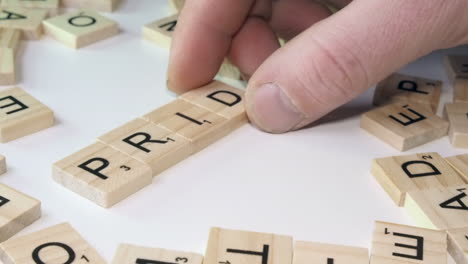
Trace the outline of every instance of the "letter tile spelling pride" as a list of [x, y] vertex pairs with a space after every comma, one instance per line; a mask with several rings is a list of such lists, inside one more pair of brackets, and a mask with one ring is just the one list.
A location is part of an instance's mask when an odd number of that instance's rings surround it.
[[151, 183], [152, 177], [225, 136], [247, 122], [243, 101], [244, 91], [231, 87], [220, 82], [215, 81], [208, 85], [188, 92], [172, 102], [148, 113], [141, 118], [135, 119], [99, 137], [98, 142], [71, 155], [53, 165], [53, 179], [67, 188], [103, 207], [109, 207], [125, 198]]
[[462, 102], [468, 103], [468, 56], [455, 55], [445, 56], [445, 63], [447, 72], [450, 79], [454, 87], [453, 102], [457, 103]]
[[17, 87], [0, 91], [0, 142], [4, 143], [36, 132], [52, 126], [54, 123], [54, 114], [50, 109], [27, 93], [23, 90]]
[[314, 263], [321, 264], [369, 264], [369, 253], [367, 248], [364, 248], [345, 246], [299, 241], [295, 241], [294, 251], [293, 264], [310, 264]]
[[117, 34], [119, 31], [117, 23], [107, 18], [100, 15], [94, 11], [88, 10], [82, 10], [75, 12], [66, 14], [48, 19], [43, 22], [46, 34], [70, 47], [77, 49], [94, 43], [108, 38]]
[[203, 260], [203, 256], [195, 253], [175, 251], [165, 249], [155, 248], [150, 248], [126, 244], [121, 244], [118, 248], [113, 260], [111, 264], [127, 264], [131, 263], [140, 264], [202, 264]]
[[68, 8], [83, 8], [95, 10], [105, 12], [113, 12], [118, 6], [121, 1], [119, 0], [61, 0], [62, 6]]
[[81, 236], [71, 225], [67, 223], [57, 225], [20, 237], [14, 238], [0, 244], [0, 260], [5, 264], [19, 264], [42, 263], [78, 263], [101, 264], [105, 264], [105, 261]]
[[7, 8], [0, 8], [0, 28], [5, 28], [16, 29], [21, 30], [24, 38], [34, 40], [39, 40], [43, 33], [42, 22], [45, 18], [47, 14], [47, 11], [43, 10], [20, 8], [18, 7], [11, 7]]
[[362, 115], [361, 120], [361, 128], [400, 151], [405, 151], [437, 139], [447, 134], [448, 128], [448, 122], [435, 115], [426, 107], [419, 104], [411, 103], [394, 103], [370, 111]]
[[21, 36], [21, 31], [16, 29], [0, 28], [0, 85], [12, 85], [17, 82], [16, 77], [16, 55]]
[[49, 16], [52, 16], [57, 15], [59, 7], [59, 0], [2, 0], [1, 5], [1, 7], [6, 8], [16, 7], [32, 9], [37, 9], [46, 11]]
[[451, 144], [455, 147], [464, 148], [468, 148], [468, 103], [450, 103], [446, 104], [444, 114], [446, 118], [449, 122], [449, 131], [448, 133]]
[[385, 104], [398, 102], [403, 103], [418, 103], [429, 107], [433, 113], [436, 113], [439, 104], [442, 87], [442, 82], [437, 80], [433, 80], [394, 73], [378, 84], [375, 91], [373, 103], [377, 106], [385, 105]]

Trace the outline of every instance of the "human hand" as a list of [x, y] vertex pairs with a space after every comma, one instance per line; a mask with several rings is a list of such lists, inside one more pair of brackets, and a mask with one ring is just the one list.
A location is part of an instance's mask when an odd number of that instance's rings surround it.
[[[468, 0], [328, 0], [335, 5], [344, 8], [334, 14], [321, 4], [312, 0], [187, 0], [179, 19], [172, 46], [168, 77], [169, 89], [179, 93], [204, 85], [213, 79], [226, 55], [238, 66], [243, 74], [250, 77], [246, 95], [246, 109], [251, 121], [262, 130], [274, 133], [281, 133], [300, 128], [316, 120], [341, 105], [349, 101], [402, 66], [434, 50], [468, 43]], [[280, 49], [276, 34], [290, 41]]]

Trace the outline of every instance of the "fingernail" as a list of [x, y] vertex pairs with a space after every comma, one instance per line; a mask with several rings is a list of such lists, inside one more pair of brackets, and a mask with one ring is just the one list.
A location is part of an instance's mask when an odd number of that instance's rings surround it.
[[261, 86], [255, 91], [253, 104], [254, 115], [254, 119], [260, 128], [266, 131], [274, 133], [283, 133], [291, 130], [303, 120], [304, 116], [296, 107], [291, 100], [277, 85], [270, 83]]

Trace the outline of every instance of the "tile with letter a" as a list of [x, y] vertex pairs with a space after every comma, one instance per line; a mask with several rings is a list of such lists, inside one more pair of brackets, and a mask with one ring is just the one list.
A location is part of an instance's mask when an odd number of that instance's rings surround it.
[[95, 10], [105, 12], [111, 12], [115, 10], [118, 6], [121, 1], [119, 0], [61, 0], [62, 6], [68, 8], [83, 8]]
[[191, 153], [190, 142], [185, 138], [155, 124], [139, 118], [129, 122], [122, 126], [112, 130], [99, 138], [100, 141], [148, 165], [152, 168], [152, 175], [155, 176], [175, 164], [188, 157]]
[[447, 236], [445, 231], [439, 231], [414, 227], [395, 224], [382, 222], [376, 222], [374, 228], [370, 264], [447, 264]]
[[47, 34], [59, 41], [70, 47], [77, 49], [94, 43], [108, 38], [117, 34], [119, 30], [117, 23], [101, 15], [94, 11], [88, 10], [81, 10], [76, 12], [66, 14], [48, 19], [44, 21], [44, 27]]
[[345, 246], [299, 241], [295, 241], [294, 251], [293, 264], [308, 264], [312, 263], [323, 264], [369, 264], [369, 252], [367, 248], [364, 248]]
[[454, 147], [464, 148], [468, 148], [468, 102], [466, 103], [452, 103], [446, 104], [444, 114], [449, 122], [449, 130], [448, 134], [451, 142]]
[[43, 10], [33, 9], [29, 9], [17, 7], [11, 7], [7, 8], [0, 8], [0, 28], [5, 28], [16, 29], [21, 30], [24, 38], [29, 39], [36, 40], [41, 38], [43, 32], [42, 27], [42, 21], [46, 18], [47, 11]]
[[157, 20], [148, 24], [143, 27], [143, 38], [152, 42], [164, 48], [170, 48], [172, 36], [176, 27], [178, 18], [178, 14], [161, 19]]
[[264, 264], [291, 264], [293, 253], [292, 237], [280, 235], [252, 232], [232, 230], [217, 228], [212, 228], [210, 232], [209, 239], [203, 264], [253, 263]]
[[445, 159], [461, 176], [467, 183], [468, 181], [468, 154], [463, 154], [461, 155], [453, 156], [445, 158]]
[[102, 143], [98, 142], [83, 149], [57, 162], [53, 166], [53, 179], [59, 184], [105, 208], [109, 207], [113, 205], [148, 185], [152, 182], [151, 168], [147, 165], [124, 154]]
[[4, 174], [5, 172], [6, 174], [7, 169], [6, 160], [5, 156], [4, 156], [0, 154], [0, 175]]
[[121, 244], [118, 248], [113, 260], [111, 264], [130, 264], [128, 263], [144, 264], [202, 264], [203, 260], [203, 256], [195, 253], [176, 251], [164, 249], [156, 248], [151, 248], [132, 245], [126, 244]]
[[454, 87], [453, 101], [456, 103], [459, 102], [468, 102], [468, 56], [464, 55], [450, 55], [445, 57], [445, 64], [447, 72], [452, 83]]
[[37, 9], [47, 11], [48, 15], [51, 16], [57, 15], [59, 7], [59, 0], [2, 0], [1, 5], [2, 7], [7, 8], [16, 7], [32, 9]]
[[40, 218], [41, 214], [41, 202], [6, 185], [0, 184], [0, 242], [5, 241]]
[[21, 36], [21, 31], [16, 29], [0, 28], [0, 85], [11, 85], [16, 83], [16, 54], [19, 44]]
[[0, 92], [0, 142], [6, 142], [34, 133], [54, 125], [54, 114], [49, 108], [37, 100], [20, 88], [11, 88], [1, 91]]
[[71, 225], [67, 223], [63, 223], [20, 237], [14, 238], [0, 244], [0, 259], [5, 264], [55, 263], [105, 264], [105, 261]]
[[422, 105], [427, 106], [435, 113], [438, 107], [442, 88], [442, 81], [433, 80], [395, 73], [391, 75], [377, 85], [374, 96], [374, 105], [380, 106], [385, 104], [398, 102], [405, 103], [418, 103]]
[[400, 151], [405, 151], [445, 136], [448, 130], [448, 122], [440, 118], [425, 107], [418, 104], [393, 103], [370, 111], [362, 115], [361, 120], [361, 128]]
[[422, 190], [440, 187], [446, 187], [457, 186], [465, 184], [464, 180], [438, 153], [422, 153], [415, 154], [374, 159], [372, 164], [371, 173], [395, 203], [399, 206], [403, 206], [405, 203], [406, 194], [411, 191]]
[[447, 231], [448, 237], [448, 252], [455, 261], [455, 263], [460, 264], [468, 264], [468, 227], [463, 227], [465, 228], [451, 229]]

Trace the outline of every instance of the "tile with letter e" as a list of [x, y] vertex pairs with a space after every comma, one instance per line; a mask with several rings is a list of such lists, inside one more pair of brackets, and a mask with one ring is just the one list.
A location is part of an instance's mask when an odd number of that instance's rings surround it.
[[143, 27], [143, 38], [156, 44], [164, 48], [170, 48], [172, 36], [176, 27], [178, 18], [178, 14], [161, 19], [157, 20], [148, 24]]
[[21, 31], [17, 29], [0, 28], [0, 85], [11, 85], [16, 83], [16, 52], [17, 52], [21, 36]]
[[453, 98], [453, 102], [457, 103], [460, 102], [464, 102], [468, 103], [468, 56], [464, 55], [450, 55], [445, 57], [445, 62], [446, 70], [451, 81], [454, 87]]
[[403, 103], [418, 103], [422, 105], [427, 106], [435, 113], [438, 107], [442, 88], [442, 81], [428, 79], [406, 75], [394, 73], [379, 83], [376, 88], [374, 96], [374, 105], [380, 106], [385, 104], [398, 102]]
[[6, 160], [5, 156], [4, 156], [0, 154], [0, 175], [1, 175], [7, 172]]
[[293, 255], [293, 242], [292, 237], [280, 235], [263, 233], [251, 232], [216, 228], [212, 228], [210, 232], [209, 239], [203, 264], [253, 263], [272, 264], [278, 263], [285, 264], [291, 264]]
[[447, 236], [445, 231], [439, 231], [414, 227], [376, 221], [374, 228], [370, 264], [447, 264]]
[[361, 118], [361, 128], [400, 151], [405, 151], [440, 138], [446, 135], [448, 130], [448, 122], [442, 119], [423, 106], [416, 104], [394, 103], [375, 109], [363, 114]]
[[185, 138], [174, 133], [151, 122], [139, 118], [131, 121], [107, 133], [99, 138], [100, 141], [148, 165], [152, 168], [152, 175], [154, 176], [158, 174], [182, 160], [190, 156], [191, 152], [190, 142]]
[[20, 231], [34, 222], [41, 217], [41, 202], [29, 196], [3, 184], [0, 184], [0, 242], [5, 241]]
[[466, 103], [452, 103], [446, 104], [444, 114], [446, 118], [449, 122], [449, 130], [448, 134], [452, 145], [455, 147], [464, 148], [468, 148], [468, 102]]
[[62, 6], [68, 8], [83, 8], [90, 9], [98, 11], [107, 12], [113, 12], [118, 6], [121, 1], [119, 0], [61, 0]]
[[54, 123], [54, 114], [50, 109], [20, 88], [15, 87], [0, 91], [0, 142], [6, 142], [31, 134], [52, 126]]
[[57, 162], [53, 166], [53, 179], [59, 184], [105, 208], [109, 207], [113, 205], [148, 185], [152, 182], [151, 168], [147, 165], [120, 152], [109, 146], [98, 142], [83, 149]]
[[448, 237], [448, 252], [455, 261], [455, 263], [460, 264], [468, 264], [468, 227], [463, 227], [465, 228], [451, 229], [447, 231]]
[[295, 241], [294, 251], [293, 264], [308, 264], [312, 263], [323, 264], [369, 264], [369, 252], [367, 248], [363, 248], [347, 246], [336, 245], [299, 241]]
[[32, 9], [35, 9], [47, 11], [47, 15], [52, 16], [57, 15], [59, 7], [59, 0], [2, 0], [1, 5], [1, 7], [7, 8], [16, 7]]
[[422, 190], [441, 187], [446, 187], [457, 186], [465, 184], [464, 180], [438, 153], [421, 153], [409, 155], [378, 158], [373, 160], [372, 164], [371, 173], [395, 203], [399, 206], [404, 206], [405, 202], [406, 194], [411, 191]]
[[41, 38], [43, 32], [42, 27], [42, 22], [45, 18], [48, 12], [44, 10], [33, 9], [29, 9], [17, 7], [9, 7], [7, 8], [0, 8], [0, 28], [5, 28], [16, 29], [21, 30], [24, 38], [29, 39], [36, 40]]
[[164, 264], [202, 264], [203, 260], [203, 256], [195, 253], [176, 251], [164, 249], [156, 248], [151, 248], [132, 245], [126, 244], [121, 244], [118, 248], [113, 260], [111, 264], [127, 264], [131, 263], [142, 264], [157, 264], [155, 263]]
[[0, 259], [5, 264], [54, 263], [78, 263], [101, 264], [106, 264], [105, 260], [97, 253], [71, 225], [67, 223], [63, 223], [20, 237], [14, 238], [0, 244]]
[[94, 11], [88, 10], [80, 10], [80, 11], [69, 13], [59, 16], [50, 18], [44, 21], [44, 27], [47, 34], [59, 41], [70, 47], [77, 49], [111, 37], [117, 34], [119, 30], [117, 23], [101, 15]]

